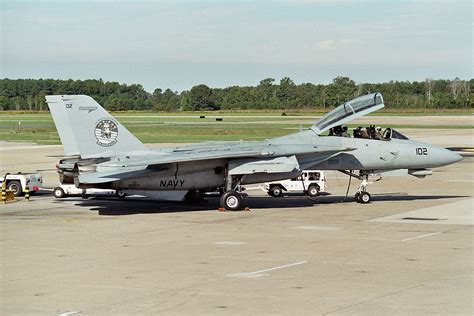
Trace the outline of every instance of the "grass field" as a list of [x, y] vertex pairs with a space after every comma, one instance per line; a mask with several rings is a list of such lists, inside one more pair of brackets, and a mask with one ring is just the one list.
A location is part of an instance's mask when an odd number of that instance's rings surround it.
[[[262, 140], [295, 132], [301, 128], [307, 128], [320, 117], [322, 113], [299, 112], [293, 115], [282, 116], [280, 112], [241, 112], [196, 112], [174, 113], [138, 112], [121, 112], [112, 114], [144, 143], [171, 143], [225, 140]], [[42, 144], [56, 144], [60, 143], [52, 118], [48, 112], [23, 114], [13, 113], [0, 113], [0, 139], [6, 141], [21, 141], [36, 142]], [[457, 128], [472, 129], [472, 125], [425, 125], [389, 124], [394, 128]], [[224, 121], [216, 121], [216, 118], [222, 118]], [[391, 116], [387, 113], [382, 113], [383, 116]], [[444, 113], [444, 115], [452, 115], [452, 113]], [[350, 129], [357, 125], [349, 125]], [[411, 112], [409, 116], [416, 115]], [[469, 113], [461, 113], [469, 116]], [[373, 123], [376, 124], [376, 116]], [[203, 114], [204, 118], [200, 118]]]

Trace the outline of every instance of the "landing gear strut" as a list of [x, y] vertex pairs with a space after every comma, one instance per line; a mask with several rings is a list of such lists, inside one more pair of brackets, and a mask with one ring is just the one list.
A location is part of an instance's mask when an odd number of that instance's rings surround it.
[[241, 209], [242, 203], [242, 198], [240, 194], [236, 190], [239, 186], [244, 176], [233, 176], [228, 174], [226, 178], [225, 192], [221, 195], [220, 200], [220, 206], [228, 210], [237, 210]]
[[358, 203], [366, 204], [370, 202], [371, 198], [371, 195], [367, 192], [368, 184], [368, 174], [366, 173], [361, 173], [362, 181], [360, 185], [358, 190], [355, 195], [355, 198]]

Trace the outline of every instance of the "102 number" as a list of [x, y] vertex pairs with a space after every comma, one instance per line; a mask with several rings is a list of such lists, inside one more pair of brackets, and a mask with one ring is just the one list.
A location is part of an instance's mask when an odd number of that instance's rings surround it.
[[416, 148], [416, 155], [428, 155], [427, 148]]

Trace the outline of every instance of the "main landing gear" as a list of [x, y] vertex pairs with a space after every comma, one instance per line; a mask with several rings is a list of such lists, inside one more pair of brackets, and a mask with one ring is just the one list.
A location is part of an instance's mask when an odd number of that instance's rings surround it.
[[231, 190], [226, 192], [221, 195], [220, 200], [220, 206], [228, 210], [239, 210], [241, 207], [242, 202], [242, 198], [239, 193], [236, 192]]
[[234, 211], [242, 208], [242, 198], [240, 194], [236, 191], [240, 184], [244, 176], [237, 176], [227, 175], [226, 184], [224, 189], [225, 191], [221, 194], [220, 199], [220, 206], [225, 209]]

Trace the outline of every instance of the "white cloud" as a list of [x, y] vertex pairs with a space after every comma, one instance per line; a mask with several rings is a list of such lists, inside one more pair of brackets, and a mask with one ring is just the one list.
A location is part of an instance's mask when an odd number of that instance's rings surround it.
[[327, 50], [331, 50], [336, 48], [336, 41], [334, 40], [326, 40], [318, 42], [318, 46], [320, 49]]

